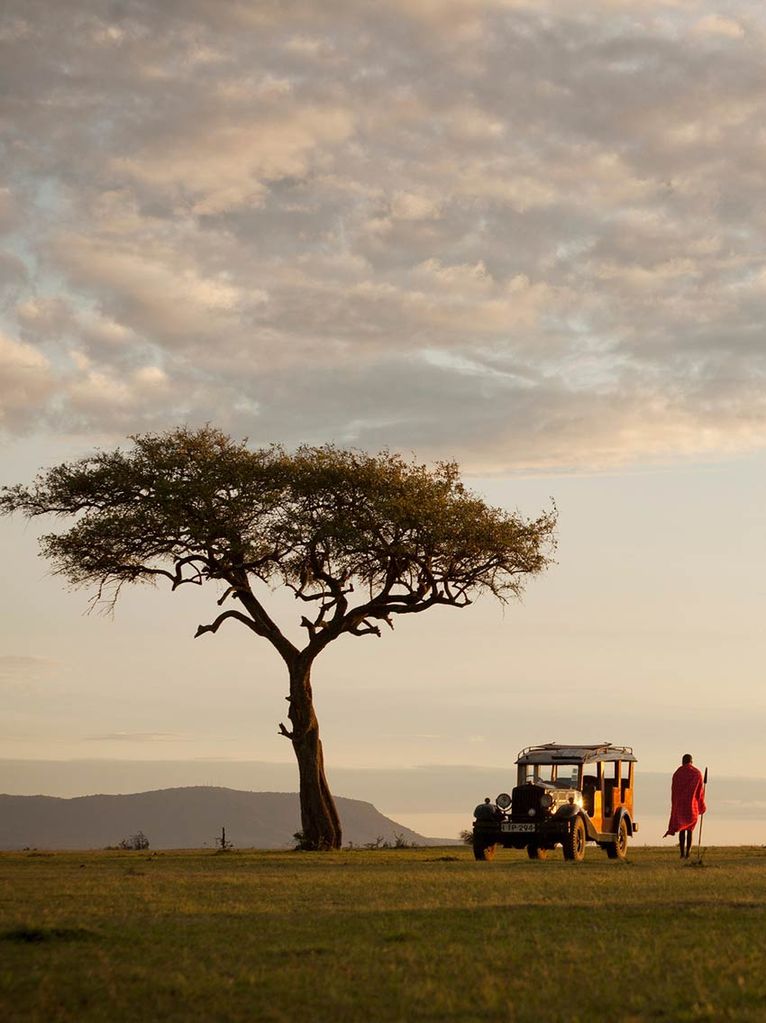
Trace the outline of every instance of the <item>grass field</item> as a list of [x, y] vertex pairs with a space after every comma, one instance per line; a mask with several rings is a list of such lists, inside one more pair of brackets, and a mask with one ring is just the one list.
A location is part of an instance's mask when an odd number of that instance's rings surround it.
[[702, 868], [682, 864], [671, 850], [633, 849], [627, 863], [614, 863], [590, 846], [584, 863], [530, 862], [521, 853], [500, 853], [492, 863], [476, 863], [463, 847], [334, 853], [198, 852], [0, 853], [0, 1018], [6, 1021], [318, 1021], [605, 1021], [766, 1020], [766, 848], [708, 849]]

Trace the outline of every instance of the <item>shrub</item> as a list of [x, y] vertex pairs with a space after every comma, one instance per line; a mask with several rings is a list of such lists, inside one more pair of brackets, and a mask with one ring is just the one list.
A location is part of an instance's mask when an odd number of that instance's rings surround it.
[[137, 833], [128, 838], [121, 840], [118, 846], [119, 849], [128, 850], [135, 850], [139, 851], [148, 849], [150, 845], [149, 841], [142, 831], [138, 831]]

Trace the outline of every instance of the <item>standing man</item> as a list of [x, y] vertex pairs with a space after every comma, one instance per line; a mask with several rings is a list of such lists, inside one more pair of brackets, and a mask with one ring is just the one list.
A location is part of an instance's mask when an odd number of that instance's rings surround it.
[[682, 757], [682, 765], [674, 772], [671, 790], [671, 812], [668, 827], [664, 837], [678, 833], [681, 859], [689, 858], [692, 842], [693, 832], [700, 814], [704, 814], [706, 810], [704, 786], [702, 773], [693, 765], [692, 755], [687, 753]]

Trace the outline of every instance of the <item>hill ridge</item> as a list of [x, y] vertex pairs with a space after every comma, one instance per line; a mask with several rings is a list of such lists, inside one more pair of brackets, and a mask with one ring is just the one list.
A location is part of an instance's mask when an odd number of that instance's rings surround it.
[[[8, 850], [29, 848], [64, 849], [106, 848], [142, 830], [153, 849], [212, 847], [224, 826], [228, 839], [239, 848], [289, 849], [301, 824], [297, 792], [258, 792], [218, 786], [181, 786], [121, 794], [94, 794], [66, 797], [39, 795], [21, 796], [0, 794], [0, 849]], [[433, 845], [437, 840], [429, 839], [381, 814], [371, 802], [343, 797], [335, 797], [343, 828], [344, 844], [362, 845], [379, 840], [394, 843], [398, 837], [408, 844]]]

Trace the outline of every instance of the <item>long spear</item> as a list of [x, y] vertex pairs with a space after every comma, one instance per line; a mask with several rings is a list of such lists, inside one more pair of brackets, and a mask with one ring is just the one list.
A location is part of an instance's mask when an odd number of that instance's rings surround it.
[[[698, 854], [697, 865], [701, 865], [702, 860], [701, 853], [701, 841], [704, 812], [700, 816], [700, 822], [698, 842]], [[703, 781], [703, 798], [704, 798], [706, 786], [708, 781], [708, 769], [706, 766]]]

